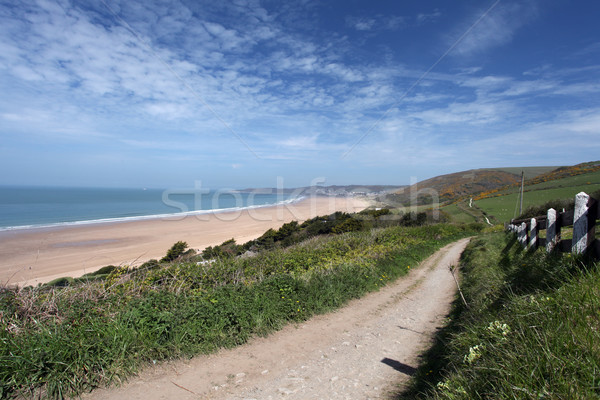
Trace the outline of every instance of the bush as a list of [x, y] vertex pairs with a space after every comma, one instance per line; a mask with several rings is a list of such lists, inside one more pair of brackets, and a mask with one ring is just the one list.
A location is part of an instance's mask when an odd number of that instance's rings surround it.
[[178, 241], [169, 249], [166, 255], [166, 256], [161, 259], [161, 262], [168, 262], [173, 261], [179, 257], [184, 253], [188, 246], [188, 244], [187, 243], [182, 241]]
[[362, 230], [363, 226], [362, 222], [356, 219], [352, 218], [348, 218], [341, 223], [337, 225], [332, 228], [332, 233], [337, 234], [348, 232], [353, 232]]
[[213, 247], [209, 246], [203, 250], [202, 254], [202, 258], [206, 260], [225, 258], [236, 256], [242, 254], [244, 251], [244, 247], [236, 244], [235, 240], [233, 238], [226, 241], [219, 245]]
[[70, 286], [73, 282], [73, 278], [69, 277], [60, 277], [62, 278], [57, 278], [45, 284], [45, 286], [54, 287], [65, 287]]
[[155, 259], [151, 259], [147, 261], [140, 265], [139, 269], [144, 270], [154, 269], [160, 265], [159, 261]]
[[103, 275], [107, 275], [111, 273], [113, 271], [119, 267], [113, 265], [109, 265], [101, 268], [94, 272], [83, 275], [84, 277], [88, 277]]

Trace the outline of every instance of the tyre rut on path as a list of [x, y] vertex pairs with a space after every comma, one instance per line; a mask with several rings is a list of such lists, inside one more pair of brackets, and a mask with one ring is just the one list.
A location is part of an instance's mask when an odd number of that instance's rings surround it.
[[389, 284], [380, 290], [353, 301], [340, 310], [324, 315], [314, 317], [303, 323], [289, 326], [264, 338], [256, 338], [241, 346], [188, 360], [168, 362], [149, 368], [120, 387], [96, 390], [82, 397], [86, 399], [270, 399], [366, 399], [385, 398], [416, 370], [419, 355], [429, 347], [434, 333], [444, 322], [456, 293], [456, 287], [449, 266], [458, 264], [460, 255], [470, 239], [466, 238], [445, 246], [412, 270], [409, 275]]

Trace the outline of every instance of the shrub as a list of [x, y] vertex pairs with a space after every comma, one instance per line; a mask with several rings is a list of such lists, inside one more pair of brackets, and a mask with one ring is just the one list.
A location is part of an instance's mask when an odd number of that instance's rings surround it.
[[187, 249], [188, 245], [187, 243], [182, 241], [178, 241], [169, 249], [166, 255], [166, 256], [161, 259], [161, 262], [169, 262], [174, 260], [181, 256], [185, 251]]
[[119, 267], [113, 265], [109, 265], [101, 268], [94, 272], [83, 275], [85, 277], [90, 276], [90, 277], [94, 276], [105, 275], [111, 274], [110, 273]]
[[244, 247], [236, 244], [235, 239], [232, 238], [226, 241], [219, 245], [213, 247], [209, 246], [203, 250], [202, 254], [202, 258], [206, 260], [224, 258], [240, 255], [244, 252]]
[[139, 269], [145, 269], [147, 270], [155, 268], [159, 266], [160, 264], [158, 260], [154, 259], [151, 259], [147, 261], [140, 265]]

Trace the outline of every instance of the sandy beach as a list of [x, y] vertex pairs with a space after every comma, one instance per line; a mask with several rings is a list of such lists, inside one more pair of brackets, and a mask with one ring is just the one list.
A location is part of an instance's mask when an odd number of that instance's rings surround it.
[[221, 243], [233, 237], [239, 244], [257, 238], [270, 228], [278, 228], [284, 223], [294, 220], [303, 221], [319, 215], [327, 215], [336, 211], [357, 212], [369, 206], [368, 200], [356, 198], [313, 197], [296, 203], [228, 212], [124, 222], [19, 230], [0, 232], [0, 283], [20, 286], [44, 283], [63, 276], [77, 277], [96, 270], [105, 265], [123, 265], [136, 266], [150, 259], [163, 257], [171, 246], [178, 241], [186, 241], [191, 248], [198, 250]]

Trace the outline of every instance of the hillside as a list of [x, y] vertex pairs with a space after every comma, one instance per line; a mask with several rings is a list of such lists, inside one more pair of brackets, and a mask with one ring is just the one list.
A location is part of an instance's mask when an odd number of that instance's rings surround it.
[[[541, 205], [550, 201], [571, 201], [576, 194], [582, 191], [590, 193], [600, 190], [600, 162], [589, 162], [571, 166], [560, 167], [553, 170], [526, 180], [524, 189], [523, 212], [529, 208]], [[493, 223], [507, 222], [516, 217], [519, 212], [519, 196], [520, 184], [517, 182], [510, 185], [485, 191], [473, 196], [471, 203], [470, 198], [459, 199], [451, 204], [447, 204], [441, 207], [441, 211], [452, 220], [459, 222], [486, 222], [485, 217]]]
[[[550, 172], [525, 181], [523, 201], [523, 211], [529, 208], [543, 204], [550, 201], [563, 200], [572, 200], [576, 194], [582, 191], [590, 193], [600, 190], [600, 162], [590, 162], [576, 165], [558, 168]], [[474, 206], [495, 219], [496, 222], [506, 222], [518, 215], [519, 185], [515, 184], [500, 189], [482, 193], [474, 197]]]
[[493, 171], [501, 171], [513, 174], [520, 176], [523, 171], [526, 180], [535, 178], [541, 175], [546, 174], [555, 170], [563, 167], [557, 166], [539, 166], [537, 167], [511, 167], [493, 168], [488, 170]]
[[488, 170], [469, 170], [435, 177], [401, 189], [393, 193], [388, 194], [379, 198], [380, 201], [394, 204], [399, 206], [418, 205], [429, 205], [435, 202], [437, 196], [440, 203], [444, 203], [452, 201], [462, 197], [488, 191], [518, 182], [520, 177], [514, 174], [502, 171]]
[[377, 197], [378, 201], [388, 207], [402, 208], [410, 206], [418, 206], [422, 210], [439, 204], [444, 216], [455, 222], [472, 222], [495, 223], [508, 221], [515, 216], [515, 207], [520, 186], [522, 171], [525, 177], [524, 209], [542, 204], [550, 200], [571, 198], [580, 191], [592, 192], [600, 189], [600, 161], [582, 163], [573, 166], [519, 167], [491, 168], [463, 171], [434, 177]]
[[550, 173], [560, 167], [548, 166], [537, 166], [535, 167], [515, 167], [475, 169], [437, 176], [400, 189], [394, 192], [381, 196], [377, 199], [383, 203], [397, 206], [420, 205], [430, 205], [434, 203], [437, 195], [440, 204], [445, 204], [457, 201], [466, 197], [476, 196], [481, 193], [493, 193], [502, 188], [519, 185], [522, 171], [527, 179], [534, 179]]

